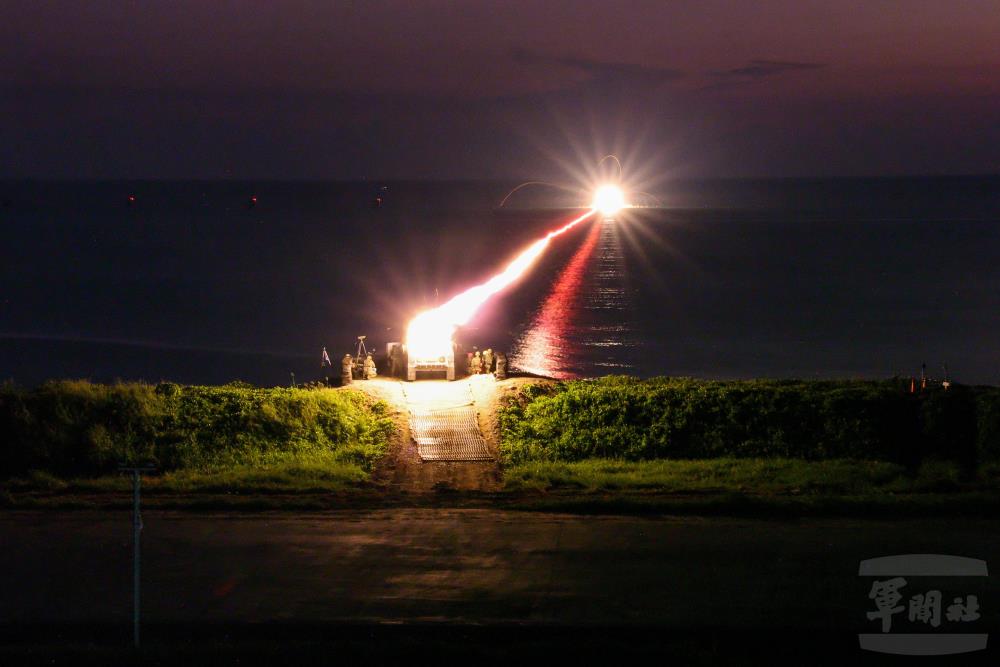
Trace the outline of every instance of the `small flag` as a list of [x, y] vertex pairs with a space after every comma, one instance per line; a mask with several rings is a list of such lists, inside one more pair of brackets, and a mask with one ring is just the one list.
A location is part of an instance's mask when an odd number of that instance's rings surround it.
[[322, 350], [322, 356], [321, 367], [332, 366], [332, 363], [330, 358], [325, 347]]

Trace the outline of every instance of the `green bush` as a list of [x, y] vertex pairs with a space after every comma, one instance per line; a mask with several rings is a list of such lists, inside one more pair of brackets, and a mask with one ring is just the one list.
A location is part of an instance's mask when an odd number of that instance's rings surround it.
[[260, 389], [237, 383], [221, 387], [181, 386], [172, 383], [99, 385], [84, 381], [56, 381], [28, 391], [8, 386], [0, 387], [0, 475], [8, 477], [39, 469], [60, 475], [92, 476], [114, 471], [121, 462], [154, 462], [165, 471], [193, 468], [272, 465], [302, 457], [321, 457], [330, 462], [354, 465], [367, 471], [384, 452], [393, 426], [383, 403], [373, 403], [360, 392], [330, 390]]
[[[762, 459], [722, 457], [696, 460], [663, 460], [628, 462], [603, 459], [593, 459], [571, 462], [549, 462], [537, 461], [509, 467], [505, 472], [506, 488], [543, 490], [558, 489], [655, 491], [681, 493], [741, 493], [750, 489], [759, 493], [811, 494], [850, 494], [867, 493], [880, 489], [912, 491], [919, 486], [908, 479], [902, 466], [885, 462], [833, 460], [811, 462], [793, 459], [773, 458]], [[951, 481], [946, 471], [929, 469], [919, 482], [921, 488], [937, 483], [943, 478]]]
[[991, 388], [953, 387], [947, 391], [937, 388], [910, 395], [902, 384], [894, 381], [699, 381], [690, 379], [656, 378], [645, 380], [614, 376], [531, 387], [506, 402], [500, 413], [501, 453], [507, 463], [534, 461], [578, 461], [595, 458], [627, 460], [775, 457], [815, 460], [854, 459], [893, 461], [914, 469], [927, 457], [956, 461], [968, 469], [978, 461], [995, 460], [1000, 453], [1000, 393]]
[[977, 460], [984, 461], [1000, 462], [1000, 389], [993, 387], [976, 388], [975, 395], [975, 410], [977, 419], [976, 448], [975, 447]]

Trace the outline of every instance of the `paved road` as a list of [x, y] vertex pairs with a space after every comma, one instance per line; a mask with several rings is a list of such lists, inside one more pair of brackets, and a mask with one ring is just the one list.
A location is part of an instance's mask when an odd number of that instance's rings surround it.
[[[144, 536], [145, 615], [152, 622], [216, 621], [397, 622], [660, 625], [673, 628], [719, 626], [741, 629], [784, 627], [806, 629], [855, 628], [867, 606], [868, 584], [856, 577], [859, 559], [906, 552], [950, 553], [981, 558], [1000, 567], [1000, 532], [993, 521], [861, 521], [853, 520], [759, 521], [734, 519], [590, 517], [481, 510], [395, 509], [306, 516], [215, 516], [147, 512]], [[128, 623], [130, 596], [129, 516], [124, 513], [0, 514], [0, 571], [5, 579], [0, 604], [0, 623], [79, 622]], [[997, 628], [997, 603], [983, 606], [987, 621]], [[987, 600], [998, 600], [996, 577], [990, 578]]]

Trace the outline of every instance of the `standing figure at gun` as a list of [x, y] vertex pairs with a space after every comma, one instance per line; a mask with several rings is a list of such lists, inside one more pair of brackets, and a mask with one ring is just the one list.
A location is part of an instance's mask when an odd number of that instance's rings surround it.
[[502, 380], [507, 378], [507, 358], [505, 352], [498, 352], [496, 356], [496, 370], [495, 375], [497, 380]]

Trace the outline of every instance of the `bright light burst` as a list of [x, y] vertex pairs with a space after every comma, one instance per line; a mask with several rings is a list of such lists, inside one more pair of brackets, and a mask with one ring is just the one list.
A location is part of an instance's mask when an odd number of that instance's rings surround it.
[[440, 306], [418, 314], [408, 325], [406, 339], [408, 354], [413, 358], [422, 360], [436, 359], [447, 354], [451, 348], [453, 336], [457, 328], [469, 322], [481, 306], [492, 296], [510, 285], [527, 271], [548, 246], [550, 240], [568, 231], [594, 214], [598, 209], [592, 208], [562, 227], [550, 232], [533, 243], [510, 262], [505, 269], [486, 282], [466, 290]]
[[613, 216], [626, 206], [625, 196], [622, 190], [618, 186], [607, 184], [598, 188], [595, 192], [592, 207], [606, 216]]

